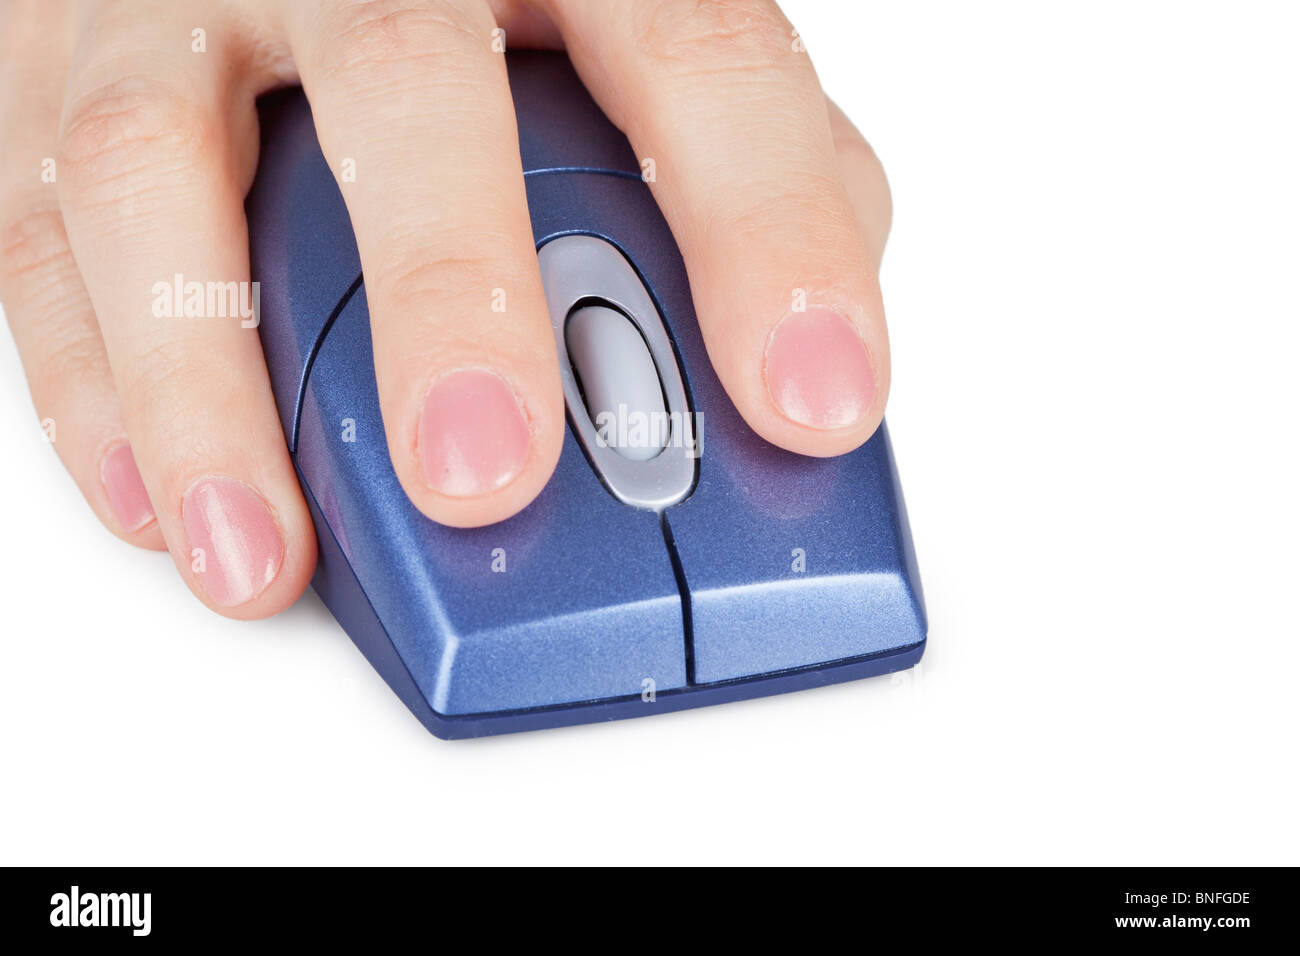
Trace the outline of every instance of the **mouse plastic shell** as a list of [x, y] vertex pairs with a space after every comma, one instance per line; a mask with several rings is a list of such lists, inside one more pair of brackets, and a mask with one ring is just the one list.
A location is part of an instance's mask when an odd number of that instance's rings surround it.
[[661, 514], [624, 505], [602, 486], [569, 429], [556, 473], [540, 496], [518, 516], [489, 528], [451, 530], [424, 518], [405, 498], [389, 461], [373, 374], [364, 283], [343, 200], [319, 149], [302, 92], [282, 90], [261, 102], [264, 152], [248, 205], [253, 274], [262, 285], [262, 340], [282, 421], [320, 542], [315, 588], [348, 634], [413, 713], [437, 736], [455, 738], [646, 715], [865, 677], [910, 667], [923, 655], [926, 627], [920, 583], [889, 441], [884, 427], [863, 447], [838, 459], [805, 459], [764, 443], [739, 417], [712, 370], [696, 323], [682, 260], [625, 139], [600, 113], [561, 54], [511, 53], [507, 59], [536, 245], [567, 235], [599, 236], [635, 267], [671, 338], [699, 429], [702, 451], [694, 491]]

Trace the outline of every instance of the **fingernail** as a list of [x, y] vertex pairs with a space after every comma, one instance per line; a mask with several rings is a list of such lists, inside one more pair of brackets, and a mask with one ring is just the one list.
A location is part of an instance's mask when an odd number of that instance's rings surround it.
[[875, 399], [875, 377], [865, 344], [857, 328], [844, 316], [829, 307], [813, 307], [804, 312], [792, 313], [780, 322], [770, 337], [765, 354], [765, 378], [772, 400], [785, 417], [801, 425], [827, 430], [851, 426], [867, 414]]
[[122, 529], [128, 532], [139, 531], [156, 517], [129, 444], [123, 441], [113, 446], [105, 452], [100, 461], [100, 476], [111, 507]]
[[276, 522], [263, 498], [250, 486], [230, 477], [207, 477], [192, 485], [182, 499], [182, 517], [190, 548], [191, 566], [212, 603], [225, 607], [234, 607], [248, 602], [263, 592], [276, 576], [284, 558], [284, 546]]
[[426, 397], [418, 428], [418, 452], [426, 479], [438, 492], [453, 497], [473, 497], [489, 493], [506, 485], [517, 476], [525, 464], [530, 444], [529, 428], [517, 398], [505, 380], [493, 372], [482, 369], [465, 369], [448, 373], [433, 383]]

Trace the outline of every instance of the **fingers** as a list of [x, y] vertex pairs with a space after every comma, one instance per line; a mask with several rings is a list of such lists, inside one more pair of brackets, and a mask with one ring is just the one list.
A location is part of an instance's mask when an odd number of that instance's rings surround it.
[[249, 65], [238, 58], [238, 45], [214, 13], [203, 16], [205, 39], [200, 45], [192, 33], [198, 7], [157, 2], [93, 5], [79, 28], [78, 54], [70, 74], [60, 136], [59, 188], [69, 239], [101, 326], [134, 455], [162, 532], [183, 577], [208, 606], [234, 617], [259, 617], [286, 607], [304, 589], [315, 563], [315, 537], [286, 451], [253, 321], [242, 199], [255, 163], [256, 130]]
[[383, 3], [331, 0], [320, 5], [290, 5], [288, 33], [325, 154], [340, 182], [355, 232], [366, 281], [381, 406], [394, 467], [410, 499], [428, 516], [450, 526], [477, 526], [509, 517], [536, 497], [554, 469], [563, 439], [564, 415], [556, 352], [538, 269], [519, 159], [516, 129], [502, 55], [492, 50], [494, 20], [484, 0], [397, 0]]
[[144, 547], [163, 548], [153, 510], [135, 464], [96, 320], [69, 248], [57, 200], [55, 150], [70, 34], [59, 6], [14, 3], [0, 11], [0, 59], [7, 65], [0, 99], [0, 293], [44, 431], [95, 513], [120, 538]]
[[876, 273], [878, 258], [860, 229], [840, 173], [826, 103], [810, 62], [791, 27], [770, 0], [701, 3], [697, 0], [549, 0], [549, 6], [583, 81], [643, 159], [654, 160], [653, 190], [683, 253], [706, 346], [723, 385], [747, 422], [767, 440], [798, 453], [825, 456], [847, 452], [869, 438], [881, 419], [889, 384], [888, 344]]

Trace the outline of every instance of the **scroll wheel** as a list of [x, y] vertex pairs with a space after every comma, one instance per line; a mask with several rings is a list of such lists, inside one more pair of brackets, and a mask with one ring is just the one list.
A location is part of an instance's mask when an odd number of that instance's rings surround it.
[[654, 362], [643, 337], [633, 322], [621, 312], [605, 306], [593, 305], [574, 310], [568, 318], [565, 331], [567, 349], [581, 388], [587, 412], [596, 428], [599, 439], [624, 457], [636, 461], [647, 461], [658, 455], [667, 444], [669, 425], [661, 382]]

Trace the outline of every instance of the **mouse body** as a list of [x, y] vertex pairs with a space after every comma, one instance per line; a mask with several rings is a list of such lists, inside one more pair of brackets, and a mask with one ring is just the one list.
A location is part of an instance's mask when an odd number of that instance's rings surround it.
[[[445, 528], [422, 515], [407, 499], [389, 461], [373, 368], [365, 284], [344, 202], [317, 142], [307, 101], [298, 89], [275, 93], [260, 102], [263, 143], [258, 175], [247, 201], [253, 278], [261, 284], [260, 333], [286, 438], [318, 533], [319, 559], [313, 585], [350, 637], [421, 722], [439, 737], [457, 738], [659, 713], [891, 672], [917, 663], [926, 643], [925, 611], [906, 515], [886, 428], [852, 453], [828, 460], [802, 457], [767, 444], [740, 418], [712, 369], [696, 321], [683, 262], [625, 137], [600, 113], [562, 53], [524, 52], [507, 54], [531, 219], [561, 360], [569, 422], [556, 472], [538, 498], [511, 520], [478, 529]], [[625, 424], [598, 413], [626, 403], [665, 416], [652, 451], [626, 454], [602, 439]]]

